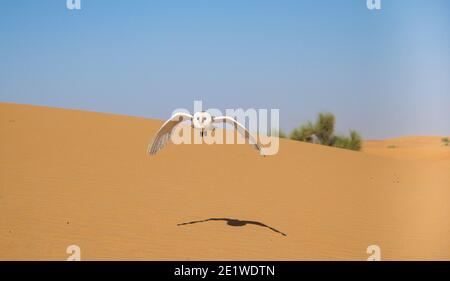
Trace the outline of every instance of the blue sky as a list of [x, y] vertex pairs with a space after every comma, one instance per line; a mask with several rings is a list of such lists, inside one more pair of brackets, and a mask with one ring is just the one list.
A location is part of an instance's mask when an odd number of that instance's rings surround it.
[[450, 0], [382, 0], [382, 10], [367, 10], [366, 0], [295, 0], [289, 1], [239, 0], [132, 0], [81, 0], [82, 10], [66, 10], [66, 0], [3, 0], [0, 4], [0, 101], [83, 109], [164, 119], [176, 108], [193, 108], [193, 100], [202, 100], [206, 108], [280, 108], [281, 128], [288, 131], [322, 111], [333, 112], [337, 118], [337, 131], [345, 133], [351, 128], [359, 130], [365, 138], [382, 138], [406, 135], [450, 135]]

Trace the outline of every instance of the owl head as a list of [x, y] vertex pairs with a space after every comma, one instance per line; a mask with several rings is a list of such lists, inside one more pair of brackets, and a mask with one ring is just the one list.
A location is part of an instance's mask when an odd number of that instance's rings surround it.
[[206, 129], [212, 122], [212, 117], [210, 113], [206, 112], [196, 112], [193, 117], [193, 123], [195, 128], [200, 129]]

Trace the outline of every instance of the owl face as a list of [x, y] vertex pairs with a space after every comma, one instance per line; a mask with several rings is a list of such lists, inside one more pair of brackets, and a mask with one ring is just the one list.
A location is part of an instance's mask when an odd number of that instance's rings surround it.
[[194, 127], [198, 129], [207, 129], [208, 127], [212, 122], [212, 117], [210, 113], [206, 112], [198, 112], [194, 114], [193, 121]]

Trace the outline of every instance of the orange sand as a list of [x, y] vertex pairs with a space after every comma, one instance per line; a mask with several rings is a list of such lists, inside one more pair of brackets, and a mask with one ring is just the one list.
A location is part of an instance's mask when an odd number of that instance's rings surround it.
[[[380, 246], [382, 260], [450, 260], [450, 148], [440, 145], [440, 138], [423, 137], [367, 142], [363, 153], [286, 140], [282, 140], [280, 152], [277, 156], [263, 158], [247, 145], [170, 145], [153, 158], [146, 154], [147, 144], [163, 121], [100, 113], [0, 103], [0, 260], [66, 260], [66, 246], [73, 244], [81, 246], [81, 259], [87, 260], [367, 260], [366, 248], [373, 243]], [[261, 222], [286, 234], [286, 237], [259, 225], [231, 226], [220, 220], [180, 226], [176, 224], [209, 218], [229, 218]], [[386, 148], [394, 143], [398, 148]]]

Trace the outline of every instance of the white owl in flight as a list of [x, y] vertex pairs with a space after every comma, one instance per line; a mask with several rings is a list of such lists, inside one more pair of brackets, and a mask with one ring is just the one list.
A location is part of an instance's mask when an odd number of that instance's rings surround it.
[[234, 128], [238, 130], [238, 132], [244, 136], [246, 141], [252, 144], [252, 146], [260, 152], [260, 154], [264, 156], [260, 142], [254, 137], [250, 133], [244, 126], [231, 117], [225, 116], [213, 117], [209, 112], [196, 112], [193, 116], [186, 113], [175, 113], [170, 119], [166, 121], [158, 131], [153, 139], [152, 143], [149, 145], [148, 152], [150, 155], [154, 155], [164, 147], [170, 138], [174, 128], [181, 123], [185, 121], [191, 121], [192, 127], [200, 131], [201, 138], [202, 137], [206, 136], [208, 131], [214, 131], [215, 129], [214, 123], [228, 123], [234, 125]]

